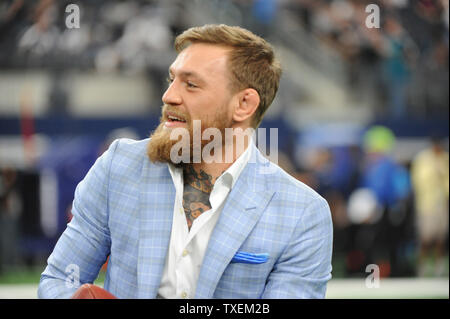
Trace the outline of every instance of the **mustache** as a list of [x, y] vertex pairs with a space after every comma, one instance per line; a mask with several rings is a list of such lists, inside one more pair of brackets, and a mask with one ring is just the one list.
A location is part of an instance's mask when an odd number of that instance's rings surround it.
[[187, 123], [190, 119], [190, 118], [189, 114], [182, 112], [179, 108], [171, 106], [167, 104], [164, 104], [162, 107], [162, 115], [161, 120], [168, 120], [168, 113], [169, 113], [173, 116], [175, 116], [184, 119]]

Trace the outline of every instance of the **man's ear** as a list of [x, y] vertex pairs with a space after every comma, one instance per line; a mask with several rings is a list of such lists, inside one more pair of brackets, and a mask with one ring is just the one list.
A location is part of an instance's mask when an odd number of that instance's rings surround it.
[[237, 96], [238, 100], [234, 109], [233, 118], [234, 122], [243, 122], [251, 118], [256, 111], [259, 105], [260, 101], [260, 97], [257, 91], [251, 88], [247, 88], [239, 92]]

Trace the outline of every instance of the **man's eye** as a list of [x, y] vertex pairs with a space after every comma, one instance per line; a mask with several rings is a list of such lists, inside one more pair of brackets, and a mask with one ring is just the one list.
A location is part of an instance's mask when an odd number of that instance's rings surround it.
[[168, 83], [172, 83], [173, 82], [173, 78], [167, 77], [166, 80]]
[[192, 88], [196, 88], [197, 86], [193, 83], [188, 81], [187, 84], [188, 87]]

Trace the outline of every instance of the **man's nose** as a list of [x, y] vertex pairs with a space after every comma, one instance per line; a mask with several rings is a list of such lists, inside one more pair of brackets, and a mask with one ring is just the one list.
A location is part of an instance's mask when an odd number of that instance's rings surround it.
[[175, 81], [169, 84], [169, 86], [165, 92], [162, 97], [162, 101], [166, 104], [173, 105], [178, 105], [182, 103], [182, 100], [180, 94], [179, 94], [176, 82]]

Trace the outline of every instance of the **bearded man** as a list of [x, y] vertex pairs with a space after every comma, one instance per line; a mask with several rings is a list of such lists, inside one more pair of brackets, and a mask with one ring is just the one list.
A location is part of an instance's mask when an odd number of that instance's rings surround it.
[[[58, 242], [41, 277], [38, 293], [41, 298], [70, 297], [80, 284], [93, 282], [105, 260], [109, 257], [104, 289], [119, 298], [324, 298], [326, 285], [331, 276], [332, 226], [329, 208], [325, 200], [312, 190], [263, 157], [246, 132], [257, 128], [278, 90], [281, 68], [269, 43], [245, 29], [223, 25], [207, 25], [189, 29], [175, 39], [178, 56], [169, 69], [169, 86], [162, 99], [164, 104], [160, 124], [150, 138], [140, 141], [121, 139], [114, 141], [109, 148], [96, 162], [76, 189], [71, 220]], [[67, 285], [67, 268], [79, 271], [79, 285]], [[213, 156], [213, 161], [202, 156], [196, 158], [195, 154]], [[227, 138], [226, 129], [232, 129], [233, 135]], [[237, 140], [243, 141], [244, 147], [237, 147]]]

